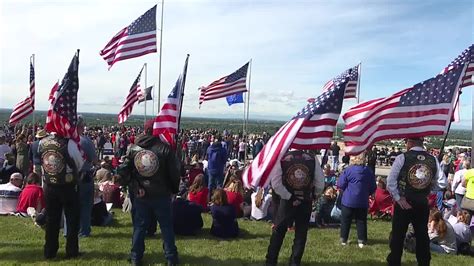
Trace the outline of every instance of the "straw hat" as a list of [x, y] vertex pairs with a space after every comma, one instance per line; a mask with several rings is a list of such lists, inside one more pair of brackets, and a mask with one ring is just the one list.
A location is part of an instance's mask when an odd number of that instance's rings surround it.
[[47, 136], [47, 132], [43, 129], [41, 130], [40, 130], [36, 133], [35, 137], [39, 139], [41, 139]]

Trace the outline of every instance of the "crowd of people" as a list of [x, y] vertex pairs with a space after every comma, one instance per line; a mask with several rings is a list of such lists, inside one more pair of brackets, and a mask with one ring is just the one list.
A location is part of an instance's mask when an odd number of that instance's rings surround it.
[[[45, 258], [54, 258], [59, 246], [55, 235], [62, 223], [67, 240], [66, 254], [71, 257], [80, 256], [76, 238], [93, 236], [92, 226], [110, 226], [114, 218], [110, 208], [120, 208], [131, 213], [134, 229], [132, 240], [131, 262], [139, 264], [143, 257], [145, 235], [154, 235], [158, 222], [161, 229], [166, 259], [171, 264], [178, 264], [178, 254], [173, 235], [199, 235], [203, 227], [202, 212], [212, 215], [211, 235], [224, 239], [240, 237], [239, 220], [244, 219], [268, 223], [273, 229], [267, 256], [267, 264], [276, 264], [279, 250], [287, 229], [296, 231], [291, 261], [299, 265], [304, 249], [308, 224], [320, 228], [340, 228], [340, 242], [342, 246], [348, 246], [351, 223], [355, 219], [357, 234], [357, 245], [361, 248], [370, 244], [367, 234], [367, 215], [375, 219], [394, 219], [390, 243], [391, 252], [387, 260], [392, 265], [399, 265], [403, 249], [416, 251], [419, 264], [429, 262], [429, 250], [442, 254], [469, 254], [474, 226], [474, 171], [470, 164], [471, 150], [448, 150], [440, 162], [423, 149], [421, 139], [407, 140], [406, 151], [396, 147], [375, 147], [358, 156], [344, 156], [338, 143], [333, 142], [329, 149], [315, 153], [290, 154], [288, 164], [282, 159], [282, 178], [266, 187], [244, 188], [242, 177], [243, 170], [261, 150], [271, 136], [266, 132], [244, 136], [227, 131], [219, 132], [214, 129], [181, 130], [175, 151], [151, 135], [150, 125], [143, 127], [87, 127], [83, 118], [79, 117], [80, 148], [67, 142], [63, 144], [40, 127], [22, 126], [12, 127], [5, 125], [0, 131], [0, 214], [32, 217], [36, 224], [46, 229]], [[310, 184], [316, 190], [309, 192], [297, 189], [290, 179], [285, 179], [286, 170], [296, 163], [293, 158], [308, 159], [306, 154], [310, 154], [315, 162], [303, 162], [314, 168]], [[48, 153], [54, 145], [64, 147], [68, 158], [60, 179], [58, 165], [51, 163], [54, 153]], [[376, 176], [376, 166], [392, 167], [388, 177]], [[64, 189], [68, 183], [78, 184], [77, 194]], [[416, 248], [409, 248], [416, 241]]]

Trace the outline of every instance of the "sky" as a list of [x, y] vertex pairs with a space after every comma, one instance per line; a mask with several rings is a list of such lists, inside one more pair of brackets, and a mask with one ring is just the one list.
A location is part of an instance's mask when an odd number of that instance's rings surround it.
[[[76, 49], [80, 49], [78, 112], [118, 113], [133, 82], [144, 63], [148, 66], [146, 78], [147, 85], [158, 85], [159, 61], [161, 55], [162, 62], [161, 103], [169, 93], [182, 70], [186, 54], [190, 54], [182, 116], [224, 118], [243, 118], [244, 106], [240, 104], [229, 107], [224, 99], [204, 102], [200, 109], [198, 103], [199, 93], [198, 88], [233, 72], [252, 59], [248, 85], [250, 92], [250, 119], [267, 119], [288, 120], [305, 106], [307, 98], [318, 97], [325, 82], [361, 61], [360, 101], [364, 101], [387, 96], [434, 76], [473, 42], [474, 3], [468, 0], [450, 1], [324, 1], [216, 0], [208, 1], [194, 0], [164, 1], [162, 54], [156, 53], [116, 63], [110, 70], [98, 53], [117, 32], [132, 22], [158, 2], [157, 19], [159, 24], [161, 17], [161, 1], [94, 1], [90, 0], [72, 1], [42, 1], [2, 0], [0, 5], [0, 108], [11, 108], [29, 94], [29, 57], [35, 53], [36, 85], [36, 110], [48, 110], [48, 93], [54, 83], [63, 77]], [[461, 121], [453, 127], [470, 128], [473, 114], [473, 87], [465, 89], [461, 97]], [[345, 100], [342, 112], [356, 104], [356, 100]], [[134, 114], [143, 115], [144, 105], [134, 106]], [[146, 113], [152, 114], [150, 101]]]

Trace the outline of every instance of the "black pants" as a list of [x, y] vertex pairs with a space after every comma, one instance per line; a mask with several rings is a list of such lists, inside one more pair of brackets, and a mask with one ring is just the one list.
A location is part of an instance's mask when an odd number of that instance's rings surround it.
[[355, 216], [356, 223], [357, 233], [359, 243], [367, 243], [367, 216], [368, 208], [352, 208], [341, 205], [341, 226], [340, 233], [341, 241], [345, 242], [348, 240], [351, 224]]
[[398, 204], [395, 204], [394, 214], [392, 221], [392, 237], [390, 241], [390, 247], [391, 251], [387, 258], [388, 265], [401, 265], [401, 258], [403, 251], [403, 246], [408, 226], [411, 222], [415, 231], [416, 245], [416, 256], [418, 265], [430, 265], [431, 256], [430, 251], [430, 241], [428, 235], [428, 230], [427, 226], [429, 214], [429, 206], [426, 198], [420, 200], [414, 201], [407, 200], [413, 208], [408, 210], [401, 209]]
[[66, 217], [67, 228], [66, 249], [66, 256], [77, 256], [79, 248], [78, 243], [79, 221], [79, 199], [77, 187], [76, 185], [48, 185], [45, 189], [46, 217], [45, 243], [44, 248], [44, 254], [45, 258], [52, 258], [56, 256], [59, 247], [58, 238], [59, 234], [61, 217], [63, 209]]
[[292, 201], [284, 200], [282, 198], [278, 209], [276, 222], [272, 234], [266, 257], [266, 265], [275, 265], [277, 264], [279, 252], [289, 225], [294, 219], [295, 223], [295, 237], [293, 242], [292, 253], [290, 259], [290, 265], [300, 265], [304, 251], [307, 237], [307, 233], [309, 226], [309, 220], [311, 212], [311, 202], [303, 202], [299, 205], [295, 207], [292, 205]]

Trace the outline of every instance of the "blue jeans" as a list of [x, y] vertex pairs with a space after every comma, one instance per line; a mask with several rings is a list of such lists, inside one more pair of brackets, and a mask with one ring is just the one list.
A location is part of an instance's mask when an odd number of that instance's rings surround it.
[[146, 231], [149, 226], [151, 213], [153, 212], [159, 223], [163, 240], [163, 246], [165, 257], [168, 261], [178, 263], [178, 255], [177, 248], [175, 245], [175, 237], [173, 229], [173, 225], [171, 211], [171, 199], [168, 195], [153, 199], [149, 199], [135, 198], [132, 207], [132, 211], [134, 214], [134, 218], [132, 242], [131, 256], [131, 260], [137, 262], [142, 260], [145, 247], [145, 239]]
[[90, 236], [91, 232], [91, 216], [93, 204], [94, 190], [94, 184], [92, 180], [85, 183], [79, 182], [79, 188], [80, 210], [80, 227], [79, 236]]
[[335, 156], [333, 156], [333, 159], [332, 168], [335, 172], [337, 170], [339, 162], [339, 155]]
[[437, 207], [440, 212], [443, 212], [444, 208], [443, 203], [443, 197], [444, 191], [437, 191], [436, 194], [436, 203]]
[[430, 250], [437, 253], [443, 254], [447, 254], [447, 253], [444, 249], [444, 248], [437, 244], [435, 244], [431, 242], [430, 243]]
[[208, 188], [210, 192], [210, 193], [216, 188], [222, 188], [223, 184], [224, 177], [223, 173], [217, 172], [219, 173], [211, 172], [213, 171], [208, 171], [208, 175], [209, 179]]

